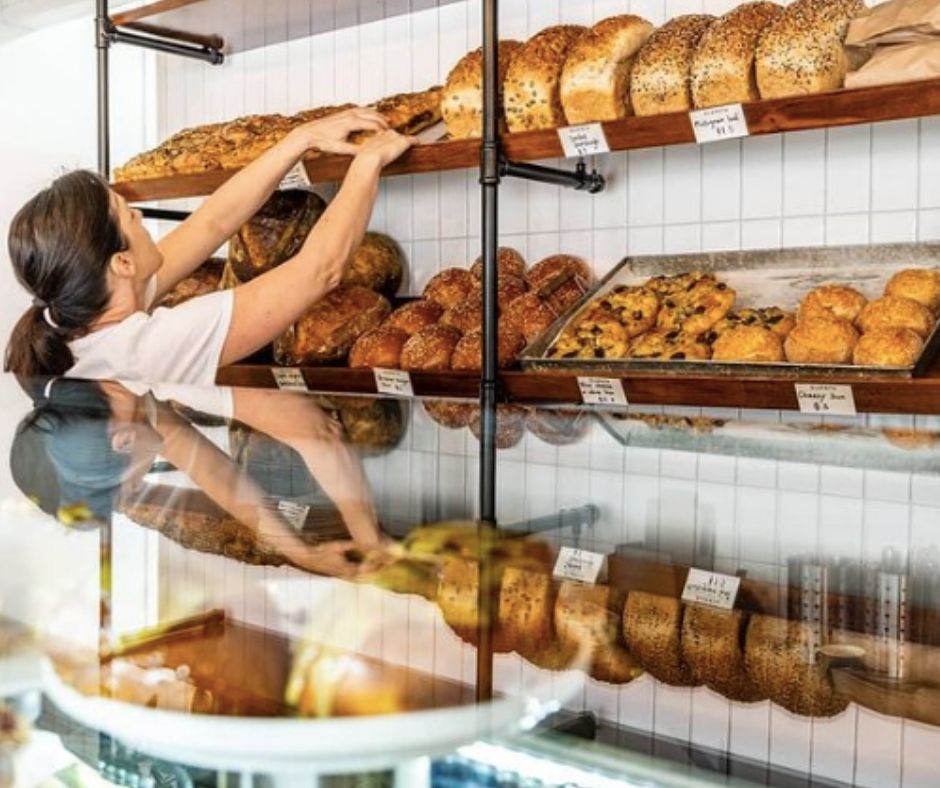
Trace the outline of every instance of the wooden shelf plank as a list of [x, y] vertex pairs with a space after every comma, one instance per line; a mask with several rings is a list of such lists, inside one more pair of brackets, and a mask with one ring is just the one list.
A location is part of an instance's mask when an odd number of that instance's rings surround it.
[[[940, 115], [940, 78], [924, 81], [752, 103], [744, 106], [752, 136], [799, 130], [819, 129], [874, 122]], [[610, 147], [615, 151], [693, 143], [694, 135], [686, 112], [649, 117], [633, 117], [603, 124]], [[416, 174], [477, 167], [479, 160], [479, 140], [458, 140], [426, 144], [412, 150], [385, 170], [385, 175]], [[116, 184], [114, 189], [132, 201], [208, 195], [236, 171], [219, 170], [192, 175], [181, 175]], [[556, 130], [504, 134], [503, 141], [508, 158], [517, 161], [532, 161], [561, 157], [563, 153]], [[312, 181], [318, 183], [337, 182], [345, 176], [350, 157], [325, 155], [307, 161], [307, 170]]]

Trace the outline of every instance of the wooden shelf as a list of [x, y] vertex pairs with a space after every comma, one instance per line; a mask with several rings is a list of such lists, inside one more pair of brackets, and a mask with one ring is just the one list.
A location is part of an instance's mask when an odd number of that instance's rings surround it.
[[[744, 105], [751, 136], [791, 131], [818, 129], [874, 122], [923, 117], [940, 114], [940, 78], [924, 81], [760, 102]], [[633, 117], [603, 124], [609, 145], [615, 151], [694, 143], [695, 139], [689, 118], [685, 112], [649, 117]], [[440, 141], [417, 147], [386, 169], [385, 175], [416, 174], [478, 167], [479, 140]], [[193, 175], [181, 175], [116, 184], [115, 189], [131, 201], [193, 197], [209, 194], [238, 170], [219, 170]], [[562, 157], [563, 153], [556, 130], [505, 134], [503, 141], [507, 156], [513, 161], [532, 161]], [[311, 181], [319, 183], [335, 182], [342, 179], [349, 165], [350, 157], [325, 155], [308, 161], [307, 168]]]

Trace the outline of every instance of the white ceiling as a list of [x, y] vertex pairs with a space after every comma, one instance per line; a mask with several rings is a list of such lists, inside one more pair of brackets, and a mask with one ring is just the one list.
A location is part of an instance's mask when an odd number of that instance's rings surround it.
[[[51, 25], [82, 17], [92, 18], [95, 10], [95, 0], [0, 0], [0, 43]], [[140, 0], [133, 2], [125, 0], [111, 3], [111, 11], [130, 5], [140, 5]]]

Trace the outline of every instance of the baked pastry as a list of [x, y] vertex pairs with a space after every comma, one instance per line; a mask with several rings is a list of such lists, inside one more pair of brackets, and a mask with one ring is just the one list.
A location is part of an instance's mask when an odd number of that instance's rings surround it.
[[557, 314], [546, 301], [541, 298], [533, 290], [514, 299], [501, 314], [500, 320], [522, 335], [527, 345], [531, 343], [552, 325], [557, 318]]
[[627, 335], [631, 339], [654, 327], [660, 307], [659, 297], [647, 288], [618, 285], [588, 306], [588, 314], [603, 314], [613, 316], [623, 325]]
[[656, 678], [669, 685], [688, 686], [693, 685], [693, 679], [683, 659], [680, 647], [680, 635], [682, 626], [683, 608], [680, 599], [631, 590], [628, 595], [623, 613], [623, 635], [628, 649], [645, 669]]
[[795, 0], [766, 26], [760, 37], [755, 56], [755, 73], [760, 96], [764, 99], [769, 99], [825, 92], [842, 87], [845, 76], [852, 63], [843, 43], [849, 22], [865, 8], [864, 0]]
[[402, 348], [409, 337], [407, 333], [386, 323], [363, 334], [356, 340], [349, 352], [348, 365], [352, 368], [377, 368], [398, 369]]
[[636, 56], [631, 75], [630, 96], [634, 113], [639, 116], [645, 116], [690, 110], [692, 106], [690, 91], [690, 69], [694, 53], [703, 34], [715, 20], [714, 16], [693, 14], [675, 17], [652, 34]]
[[853, 360], [856, 365], [886, 367], [912, 367], [919, 357], [924, 345], [922, 338], [915, 332], [907, 328], [899, 327], [879, 327], [867, 332], [860, 337], [853, 354]]
[[671, 275], [660, 275], [650, 278], [643, 283], [643, 287], [655, 293], [662, 298], [690, 291], [698, 284], [702, 282], [717, 283], [715, 276], [711, 272], [694, 271], [681, 274]]
[[457, 429], [470, 426], [474, 411], [474, 406], [468, 403], [445, 400], [425, 400], [421, 401], [424, 409], [433, 421], [442, 426], [451, 429]]
[[723, 282], [703, 281], [698, 282], [685, 291], [669, 294], [662, 297], [656, 320], [657, 328], [668, 331], [680, 330], [687, 334], [697, 335], [706, 331], [728, 314], [734, 304], [736, 296], [735, 291]]
[[590, 269], [584, 260], [576, 256], [564, 254], [557, 254], [545, 258], [531, 267], [526, 275], [526, 279], [531, 289], [537, 291], [544, 297], [544, 290], [551, 292], [552, 286], [572, 278], [580, 278], [585, 284], [589, 284], [592, 278]]
[[[483, 110], [482, 80], [483, 56], [479, 48], [461, 58], [447, 76], [441, 99], [442, 114], [449, 136], [454, 139], [477, 138], [482, 136], [482, 114]], [[500, 92], [498, 103], [500, 114], [502, 114], [502, 87], [510, 64], [515, 55], [522, 46], [521, 42], [510, 40], [501, 40], [498, 49], [498, 64], [499, 68], [498, 81]]]
[[341, 285], [329, 293], [314, 305], [283, 335], [276, 340], [274, 347], [275, 359], [281, 364], [294, 365], [342, 360], [359, 337], [371, 329], [378, 327], [391, 311], [390, 303], [381, 295], [363, 287]]
[[[404, 135], [413, 135], [441, 121], [441, 99], [443, 90], [441, 86], [435, 86], [423, 91], [398, 94], [384, 98], [371, 106], [384, 117], [390, 128]], [[374, 135], [372, 130], [352, 133], [348, 139], [355, 144], [361, 144]]]
[[779, 336], [769, 329], [756, 325], [741, 325], [722, 332], [712, 346], [712, 360], [763, 363], [784, 361], [783, 344]]
[[693, 55], [690, 73], [690, 86], [693, 105], [698, 108], [753, 101], [760, 98], [753, 67], [756, 48], [761, 32], [783, 10], [775, 3], [758, 0], [740, 5], [714, 22], [703, 34]]
[[747, 620], [743, 612], [739, 610], [724, 610], [698, 605], [685, 605], [683, 615], [681, 637], [681, 651], [684, 664], [688, 667], [693, 683], [706, 685], [730, 700], [752, 702], [766, 697], [751, 681], [746, 671], [744, 650], [743, 646]]
[[579, 36], [585, 31], [584, 27], [572, 25], [559, 25], [544, 29], [528, 40], [515, 54], [507, 72], [504, 84], [504, 106], [507, 125], [510, 132], [553, 128], [565, 125], [565, 118], [559, 95], [559, 84], [563, 67], [570, 49]]
[[425, 287], [423, 295], [425, 299], [432, 301], [447, 309], [455, 306], [473, 293], [477, 280], [467, 269], [448, 268], [443, 270], [431, 278]]
[[853, 288], [842, 285], [829, 284], [816, 288], [806, 295], [800, 305], [797, 320], [801, 321], [812, 318], [837, 319], [855, 323], [867, 301], [864, 295]]
[[[518, 277], [511, 275], [499, 275], [497, 283], [497, 297], [498, 307], [500, 311], [507, 308], [512, 301], [527, 291], [527, 287], [525, 281]], [[482, 302], [482, 280], [475, 280], [473, 295]]]
[[916, 301], [929, 309], [936, 316], [940, 311], [940, 269], [905, 269], [894, 274], [889, 280], [885, 289], [885, 295], [907, 298]]
[[400, 358], [400, 365], [402, 369], [407, 370], [442, 371], [450, 368], [451, 357], [460, 337], [460, 333], [451, 327], [436, 325], [431, 325], [420, 330], [411, 336], [403, 346]]
[[932, 313], [923, 305], [910, 299], [893, 296], [885, 296], [867, 304], [858, 316], [857, 324], [862, 333], [867, 333], [877, 328], [896, 327], [908, 328], [924, 338], [930, 334], [935, 321]]
[[398, 244], [389, 236], [374, 232], [366, 232], [363, 241], [347, 262], [341, 281], [344, 284], [364, 286], [377, 291], [389, 298], [393, 297], [401, 284], [405, 262], [404, 254]]
[[[495, 444], [497, 449], [505, 450], [516, 446], [522, 439], [524, 435], [525, 419], [525, 409], [515, 405], [498, 405], [496, 409], [496, 427]], [[474, 407], [469, 426], [471, 432], [476, 439], [480, 439], [482, 426], [481, 421], [481, 412], [479, 407]]]
[[555, 598], [554, 585], [550, 574], [507, 565], [501, 578], [498, 608], [498, 624], [504, 645], [524, 656], [541, 651], [550, 643], [553, 635], [553, 617]]
[[[457, 344], [453, 352], [451, 360], [451, 368], [455, 370], [470, 371], [480, 371], [482, 362], [482, 334], [481, 329], [477, 328], [466, 333]], [[523, 337], [513, 329], [501, 323], [498, 332], [497, 352], [498, 356], [498, 367], [504, 368], [512, 365], [525, 345]]]
[[178, 282], [161, 300], [157, 306], [170, 307], [176, 306], [198, 296], [204, 295], [223, 288], [223, 279], [226, 261], [218, 258], [211, 258], [187, 277]]
[[626, 330], [616, 318], [599, 314], [584, 316], [575, 326], [567, 328], [555, 341], [548, 352], [548, 358], [581, 359], [591, 360], [624, 358], [628, 355], [629, 341]]
[[647, 21], [635, 15], [620, 15], [601, 20], [579, 37], [569, 51], [561, 76], [560, 97], [567, 123], [572, 124], [621, 119], [632, 113], [629, 101], [630, 74], [635, 55], [653, 31], [653, 26]]
[[725, 331], [742, 326], [757, 326], [771, 330], [783, 341], [796, 324], [795, 315], [775, 307], [763, 307], [761, 308], [747, 308], [731, 311], [703, 335], [703, 340], [713, 344]]
[[529, 432], [548, 444], [558, 446], [574, 444], [585, 436], [589, 427], [588, 413], [584, 411], [558, 408], [531, 408], [526, 414], [526, 427]]
[[483, 312], [482, 299], [476, 295], [471, 295], [443, 313], [440, 319], [439, 323], [456, 329], [462, 334], [482, 327]]
[[275, 192], [248, 223], [242, 226], [230, 240], [228, 258], [233, 272], [239, 281], [245, 283], [279, 265], [299, 252], [312, 228], [325, 209], [327, 204], [317, 195], [308, 191], [293, 190]]
[[[526, 274], [526, 262], [518, 251], [510, 247], [498, 247], [497, 266], [498, 277], [511, 276], [524, 279]], [[482, 272], [483, 268], [482, 257], [477, 257], [470, 268], [470, 272], [478, 279], [482, 279]]]
[[633, 340], [629, 349], [629, 357], [636, 359], [679, 360], [708, 360], [711, 356], [711, 347], [698, 335], [689, 334], [678, 329], [654, 329], [643, 334]]
[[386, 324], [402, 330], [411, 335], [427, 326], [437, 324], [444, 312], [444, 308], [435, 302], [423, 299], [419, 299], [407, 303], [395, 309], [387, 319]]
[[793, 363], [810, 364], [850, 364], [859, 335], [848, 321], [822, 318], [810, 318], [805, 320], [801, 319], [785, 340], [784, 349], [787, 360]]

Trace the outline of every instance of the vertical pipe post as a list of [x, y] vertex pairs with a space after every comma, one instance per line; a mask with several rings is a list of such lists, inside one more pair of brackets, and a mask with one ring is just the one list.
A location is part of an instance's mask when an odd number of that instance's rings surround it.
[[95, 28], [97, 59], [97, 118], [98, 169], [103, 178], [110, 179], [109, 94], [109, 19], [108, 0], [96, 0]]

